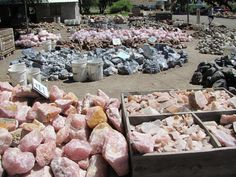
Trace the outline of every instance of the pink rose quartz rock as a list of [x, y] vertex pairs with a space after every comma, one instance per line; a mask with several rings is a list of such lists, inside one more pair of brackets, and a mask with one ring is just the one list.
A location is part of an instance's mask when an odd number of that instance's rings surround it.
[[130, 140], [132, 143], [133, 148], [137, 150], [138, 152], [143, 153], [149, 153], [154, 151], [155, 140], [154, 139], [150, 134], [139, 133], [139, 132], [134, 131], [132, 132], [131, 132], [130, 136]]
[[36, 98], [40, 95], [38, 94], [37, 93], [33, 91], [31, 86], [22, 86], [18, 85], [14, 87], [12, 92], [13, 92], [14, 99], [15, 98]]
[[48, 126], [44, 128], [41, 132], [43, 136], [44, 142], [56, 141], [56, 133], [53, 126], [49, 125]]
[[102, 156], [103, 155], [96, 154], [98, 155], [94, 155], [91, 157], [89, 166], [87, 170], [86, 177], [107, 177], [107, 172], [108, 168], [107, 163]]
[[54, 175], [54, 177], [81, 177], [80, 170], [81, 172], [81, 170], [78, 164], [77, 164], [73, 161], [65, 157], [58, 157], [53, 159], [50, 165]]
[[66, 122], [66, 118], [62, 116], [59, 115], [59, 116], [54, 119], [52, 123], [52, 125], [56, 131], [57, 131], [64, 127]]
[[80, 177], [86, 177], [86, 171], [81, 169], [80, 172]]
[[8, 175], [10, 175], [23, 174], [28, 172], [33, 168], [35, 163], [35, 159], [32, 153], [30, 152], [21, 152], [20, 149], [16, 148], [10, 148], [6, 150], [3, 156], [2, 162], [3, 166], [3, 168], [7, 171]]
[[39, 145], [36, 150], [36, 161], [38, 165], [42, 167], [47, 165], [50, 164], [51, 161], [54, 157], [55, 156], [56, 144], [54, 141], [50, 141], [52, 142], [48, 142], [44, 144]]
[[95, 106], [99, 106], [103, 108], [105, 108], [107, 103], [105, 99], [99, 96], [95, 96], [97, 95], [93, 96], [93, 103]]
[[110, 98], [109, 101], [109, 103], [107, 107], [110, 108], [115, 108], [119, 109], [120, 108], [120, 104], [121, 104], [119, 100], [120, 99], [114, 98]]
[[37, 147], [40, 145], [43, 140], [43, 137], [39, 130], [34, 130], [32, 131], [23, 137], [20, 141], [19, 147], [21, 151], [26, 152], [30, 152], [34, 153], [35, 152]]
[[92, 148], [92, 150], [91, 154], [95, 154], [102, 153], [102, 149], [104, 144], [105, 138], [109, 131], [113, 130], [112, 129], [109, 125], [110, 124], [104, 123], [100, 123], [102, 124], [97, 125], [93, 130], [89, 138], [89, 142]]
[[57, 99], [55, 102], [58, 107], [61, 108], [62, 112], [63, 111], [69, 108], [70, 106], [73, 102], [72, 100], [61, 99]]
[[6, 149], [9, 148], [10, 144], [11, 145], [13, 137], [12, 136], [8, 131], [8, 130], [4, 128], [0, 128], [0, 155], [3, 154]]
[[49, 166], [45, 166], [42, 168], [33, 168], [30, 173], [27, 174], [22, 176], [23, 177], [53, 177], [51, 173], [50, 172], [50, 168]]
[[98, 88], [97, 95], [101, 97], [108, 103], [109, 99], [110, 99], [108, 95], [101, 90], [99, 89]]
[[39, 106], [42, 104], [38, 102], [35, 102], [30, 110], [28, 111], [26, 119], [29, 120], [39, 119], [38, 118], [38, 111], [37, 113]]
[[89, 127], [90, 128], [95, 128], [98, 124], [102, 123], [107, 122], [107, 117], [102, 107], [98, 106], [94, 106], [96, 107], [92, 107], [87, 109], [86, 118], [87, 124]]
[[104, 143], [102, 155], [115, 171], [119, 176], [123, 176], [129, 173], [129, 167], [128, 160], [129, 162], [128, 155], [128, 147], [127, 142], [123, 135], [119, 132], [115, 130], [111, 131], [109, 131], [109, 132], [106, 136], [105, 143]]
[[46, 122], [45, 123], [53, 121], [57, 116], [58, 118], [58, 116], [61, 111], [61, 109], [55, 106], [53, 106], [49, 104], [44, 103], [44, 104], [39, 105], [38, 112], [38, 120], [42, 122]]
[[18, 105], [18, 111], [15, 117], [15, 119], [22, 123], [22, 122], [26, 122], [27, 119], [26, 119], [28, 112], [28, 111], [32, 108], [26, 105], [25, 105], [21, 106], [23, 105]]
[[58, 157], [62, 157], [63, 155], [63, 150], [61, 148], [57, 147], [56, 146], [55, 153], [55, 158]]
[[122, 118], [121, 118], [118, 108], [108, 108], [106, 111], [107, 116], [109, 121], [111, 122], [115, 129], [121, 132], [123, 132]]
[[7, 82], [0, 82], [0, 91], [12, 91], [13, 89], [13, 87]]
[[58, 99], [64, 98], [63, 97], [65, 94], [65, 92], [57, 87], [58, 86], [53, 85], [50, 90], [49, 97], [50, 97], [50, 101], [53, 102]]
[[70, 159], [76, 161], [78, 161], [88, 158], [91, 152], [91, 148], [90, 144], [86, 141], [74, 139], [71, 140], [71, 141], [64, 146], [63, 151], [65, 155], [66, 156]]
[[69, 108], [65, 109], [62, 113], [63, 115], [68, 116], [72, 114], [77, 114], [77, 110], [74, 106], [70, 105]]
[[7, 91], [4, 91], [0, 92], [0, 102], [7, 101], [11, 101], [12, 93], [12, 92]]
[[9, 101], [3, 101], [5, 102], [0, 102], [0, 117], [7, 118], [15, 118], [15, 115], [16, 117], [18, 111], [18, 107], [16, 103]]
[[80, 161], [79, 160], [78, 164], [81, 169], [86, 170], [88, 169], [90, 163], [88, 158], [85, 159]]
[[69, 131], [69, 138], [72, 139], [76, 139], [83, 140], [87, 141], [89, 136], [89, 132], [88, 128], [83, 128], [78, 130], [73, 128], [72, 126]]
[[72, 115], [68, 116], [68, 119], [71, 119], [71, 126], [75, 128], [76, 129], [80, 129], [85, 127], [86, 125], [85, 115], [79, 114], [70, 114]]
[[56, 144], [59, 145], [60, 145], [69, 141], [70, 130], [69, 127], [66, 126], [64, 127], [57, 132], [56, 137]]

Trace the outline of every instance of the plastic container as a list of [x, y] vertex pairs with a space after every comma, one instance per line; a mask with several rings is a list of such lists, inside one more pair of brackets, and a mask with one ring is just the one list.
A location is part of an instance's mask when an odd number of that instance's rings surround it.
[[13, 69], [22, 70], [26, 70], [26, 66], [25, 63], [17, 63], [19, 64], [14, 64], [9, 66], [9, 68]]
[[14, 68], [9, 68], [8, 70], [8, 74], [10, 78], [11, 84], [14, 86], [19, 85], [17, 84], [23, 85], [27, 85], [27, 78], [26, 67], [24, 70], [22, 67], [16, 68], [18, 67], [12, 67]]
[[52, 50], [51, 40], [50, 40], [43, 42], [43, 49], [47, 52]]
[[87, 79], [87, 69], [86, 71], [87, 61], [85, 60], [73, 60], [72, 63], [72, 67], [73, 77], [74, 81], [80, 82], [88, 80]]
[[97, 81], [103, 79], [103, 64], [104, 64], [102, 60], [91, 60], [87, 63], [88, 79], [91, 81]]
[[40, 82], [41, 82], [41, 73], [40, 68], [30, 68], [27, 73], [27, 79], [28, 83], [32, 83], [32, 80], [33, 78]]

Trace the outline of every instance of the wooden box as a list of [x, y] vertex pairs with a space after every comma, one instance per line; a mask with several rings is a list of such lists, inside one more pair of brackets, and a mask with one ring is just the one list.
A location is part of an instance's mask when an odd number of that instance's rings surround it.
[[13, 29], [11, 28], [7, 28], [3, 29], [0, 29], [0, 57], [4, 57], [10, 53], [12, 53], [15, 49], [14, 38]]
[[[131, 144], [127, 136], [128, 141], [129, 145], [131, 164], [132, 177], [232, 177], [236, 177], [236, 148], [226, 148], [220, 147], [220, 145], [205, 127], [201, 120], [194, 114], [191, 114], [194, 118], [195, 123], [205, 130], [205, 133], [211, 137], [211, 144], [215, 147], [211, 150], [199, 151], [187, 151], [175, 153], [149, 153], [142, 155], [134, 153], [132, 149]], [[130, 131], [130, 125], [136, 125], [140, 124], [144, 122], [153, 121], [157, 119], [164, 119], [170, 115], [159, 115], [161, 116], [137, 117], [131, 117], [127, 119], [125, 126], [127, 135]]]

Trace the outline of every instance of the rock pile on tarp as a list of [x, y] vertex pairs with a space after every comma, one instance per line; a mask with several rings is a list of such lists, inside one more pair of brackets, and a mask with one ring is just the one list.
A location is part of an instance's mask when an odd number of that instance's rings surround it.
[[191, 80], [191, 83], [195, 85], [202, 85], [206, 88], [211, 87], [217, 88], [218, 87], [223, 87], [231, 91], [236, 94], [236, 81], [235, 83], [236, 77], [236, 53], [230, 55], [218, 58], [211, 62], [203, 62], [199, 64], [197, 69], [194, 73]]
[[193, 36], [200, 37], [201, 37], [196, 48], [201, 53], [205, 54], [222, 55], [224, 51], [224, 47], [226, 46], [230, 46], [235, 47], [236, 45], [236, 32], [232, 30], [226, 29], [228, 28], [223, 28], [219, 29], [219, 27], [217, 27], [210, 29], [206, 29], [193, 35]]
[[57, 41], [61, 38], [60, 34], [55, 34], [49, 33], [45, 30], [41, 30], [40, 32], [36, 34], [32, 33], [23, 35], [20, 35], [19, 40], [16, 40], [15, 43], [17, 47], [28, 48], [41, 45], [42, 43], [43, 42], [48, 40]]
[[110, 97], [100, 90], [98, 90], [97, 95], [86, 94], [82, 100], [79, 100], [75, 94], [71, 92], [67, 93], [60, 89], [56, 86], [52, 86], [49, 93], [49, 99], [44, 99], [29, 87], [19, 85], [13, 88], [8, 82], [0, 82], [0, 165], [0, 176], [43, 177], [73, 177], [93, 177], [97, 176], [106, 177], [110, 176], [110, 167], [116, 172], [118, 176], [126, 176], [129, 172], [128, 144], [123, 134], [123, 126], [120, 111], [120, 103], [119, 99]]
[[170, 31], [162, 28], [157, 29], [151, 28], [143, 28], [141, 29], [124, 29], [116, 30], [112, 29], [102, 30], [83, 30], [83, 29], [79, 31], [74, 33], [71, 38], [72, 38], [72, 41], [76, 42], [84, 49], [90, 50], [97, 47], [100, 48], [104, 48], [112, 44], [112, 40], [117, 38], [121, 39], [122, 44], [128, 47], [138, 47], [137, 43], [144, 44], [149, 38], [153, 37], [157, 38], [157, 42], [162, 43], [170, 43], [173, 45], [177, 45], [181, 43], [182, 42], [187, 42], [191, 40], [191, 36], [190, 36], [179, 29], [175, 29]]

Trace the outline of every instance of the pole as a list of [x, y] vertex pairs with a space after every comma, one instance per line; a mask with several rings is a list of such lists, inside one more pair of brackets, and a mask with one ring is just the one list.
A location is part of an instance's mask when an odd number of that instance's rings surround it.
[[27, 34], [29, 31], [29, 26], [28, 13], [27, 3], [26, 0], [24, 0], [25, 16], [26, 20]]
[[187, 0], [187, 24], [191, 23], [190, 22], [189, 15], [189, 0]]

